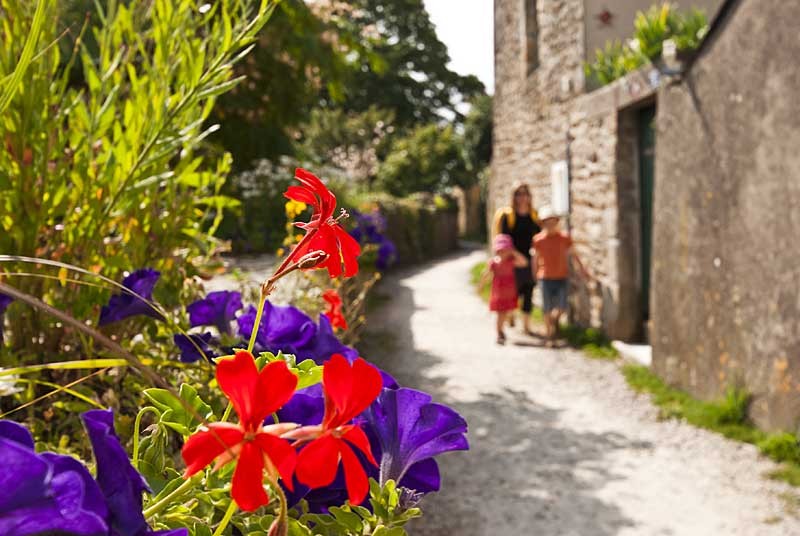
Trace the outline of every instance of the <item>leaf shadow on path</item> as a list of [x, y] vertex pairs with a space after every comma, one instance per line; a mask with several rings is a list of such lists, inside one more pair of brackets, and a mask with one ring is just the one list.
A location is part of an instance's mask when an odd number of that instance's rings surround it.
[[[443, 490], [428, 496], [421, 503], [425, 516], [407, 527], [412, 535], [439, 536], [475, 536], [509, 534], [529, 535], [613, 535], [636, 524], [616, 506], [598, 497], [597, 492], [606, 482], [619, 478], [604, 467], [604, 455], [617, 449], [650, 449], [653, 445], [633, 442], [621, 434], [584, 432], [561, 427], [558, 421], [560, 410], [537, 403], [526, 393], [500, 385], [481, 390], [470, 397], [453, 396], [446, 377], [432, 375], [431, 370], [444, 361], [458, 359], [452, 355], [436, 355], [425, 347], [446, 347], [446, 340], [431, 346], [412, 331], [412, 318], [415, 314], [432, 315], [436, 306], [420, 307], [414, 292], [426, 292], [426, 270], [435, 270], [438, 264], [466, 254], [462, 252], [435, 263], [393, 274], [377, 290], [392, 298], [370, 315], [370, 327], [359, 348], [366, 357], [395, 376], [401, 385], [430, 392], [435, 400], [452, 406], [468, 420], [471, 449], [466, 452], [447, 453], [439, 457]], [[438, 334], [442, 337], [469, 337], [470, 325], [462, 325], [460, 330]]]

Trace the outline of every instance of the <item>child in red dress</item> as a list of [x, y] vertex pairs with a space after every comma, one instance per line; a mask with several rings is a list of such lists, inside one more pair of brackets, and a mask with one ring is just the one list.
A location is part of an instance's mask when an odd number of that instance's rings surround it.
[[506, 339], [503, 327], [509, 314], [513, 312], [518, 306], [518, 296], [515, 275], [515, 267], [527, 267], [527, 261], [523, 255], [516, 251], [511, 235], [499, 234], [494, 237], [493, 245], [494, 257], [490, 260], [483, 278], [485, 282], [491, 272], [492, 282], [490, 298], [490, 310], [497, 313], [497, 344], [504, 344]]

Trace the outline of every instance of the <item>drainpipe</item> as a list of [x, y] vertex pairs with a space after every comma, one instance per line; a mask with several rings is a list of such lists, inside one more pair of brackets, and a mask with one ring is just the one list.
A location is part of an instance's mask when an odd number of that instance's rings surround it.
[[571, 144], [574, 139], [571, 135], [568, 126], [565, 135], [566, 144], [565, 153], [565, 158], [567, 170], [567, 177], [568, 211], [566, 219], [566, 231], [571, 234], [571, 221], [572, 205], [571, 182]]

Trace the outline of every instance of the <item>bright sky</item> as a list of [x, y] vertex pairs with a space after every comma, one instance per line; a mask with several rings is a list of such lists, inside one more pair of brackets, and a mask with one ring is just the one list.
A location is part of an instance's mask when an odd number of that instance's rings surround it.
[[463, 74], [474, 74], [485, 84], [489, 93], [494, 93], [494, 27], [493, 0], [423, 0], [436, 29], [438, 37], [448, 48], [451, 59], [450, 68], [456, 72]]

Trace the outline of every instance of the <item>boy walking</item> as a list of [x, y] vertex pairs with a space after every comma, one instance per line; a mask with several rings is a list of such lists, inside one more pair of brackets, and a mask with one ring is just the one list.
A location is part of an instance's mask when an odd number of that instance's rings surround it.
[[592, 278], [573, 249], [571, 237], [559, 229], [559, 217], [550, 206], [543, 206], [539, 212], [539, 217], [543, 230], [533, 237], [533, 247], [535, 251], [536, 272], [542, 292], [544, 317], [546, 332], [546, 337], [552, 341], [556, 335], [561, 317], [567, 308], [567, 302], [569, 267], [570, 258], [574, 261], [583, 277], [588, 280]]

